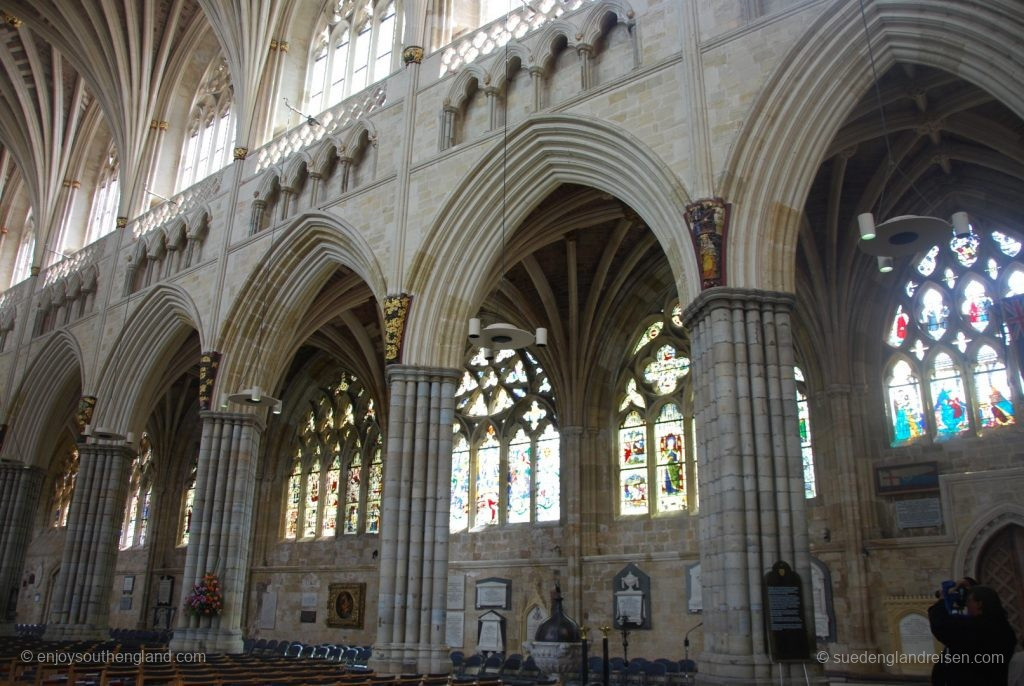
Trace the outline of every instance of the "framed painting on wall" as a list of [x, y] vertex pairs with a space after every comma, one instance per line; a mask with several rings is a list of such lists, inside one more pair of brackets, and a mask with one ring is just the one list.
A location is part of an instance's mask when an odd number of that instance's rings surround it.
[[329, 597], [327, 626], [362, 629], [364, 623], [365, 583], [335, 583], [329, 585]]

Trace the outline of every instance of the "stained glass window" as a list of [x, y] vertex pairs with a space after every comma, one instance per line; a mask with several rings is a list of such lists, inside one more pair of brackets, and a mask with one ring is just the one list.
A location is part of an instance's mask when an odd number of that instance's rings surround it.
[[366, 528], [366, 533], [379, 533], [379, 527], [381, 508], [383, 484], [383, 465], [381, 453], [382, 449], [379, 439], [373, 453], [373, 459], [370, 465], [368, 482]]
[[129, 491], [121, 532], [119, 546], [121, 550], [144, 546], [147, 533], [152, 486], [151, 479], [151, 468], [153, 460], [153, 451], [148, 433], [143, 433], [139, 446], [139, 451], [130, 466]]
[[617, 512], [623, 516], [696, 511], [695, 469], [692, 433], [685, 428], [692, 425], [692, 392], [689, 382], [690, 362], [683, 352], [689, 345], [682, 326], [680, 308], [675, 304], [666, 308], [658, 318], [647, 324], [630, 346], [633, 354], [625, 363], [629, 372], [622, 381], [622, 390], [617, 402], [619, 417], [617, 448]]
[[197, 467], [193, 463], [182, 499], [181, 515], [179, 527], [178, 546], [186, 546], [189, 544], [195, 500]]
[[346, 372], [339, 372], [337, 377], [321, 388], [309, 402], [309, 408], [299, 423], [297, 442], [284, 490], [284, 539], [307, 540], [365, 533], [376, 534], [379, 530], [383, 474], [382, 453], [383, 445], [374, 402], [359, 378]]
[[805, 498], [813, 498], [817, 496], [816, 483], [809, 412], [804, 375], [800, 367], [794, 367], [794, 374], [797, 391], [797, 413], [800, 441], [805, 492]]
[[457, 420], [454, 427], [451, 487], [450, 528], [452, 532], [480, 530], [487, 527], [560, 520], [560, 439], [553, 409], [554, 397], [547, 374], [529, 350], [501, 350], [490, 362], [477, 353], [470, 359], [456, 395]]
[[298, 536], [298, 520], [301, 503], [302, 485], [302, 467], [300, 459], [296, 457], [293, 468], [288, 480], [286, 499], [285, 522], [285, 538], [294, 539]]
[[668, 403], [663, 405], [654, 427], [658, 456], [658, 502], [660, 511], [673, 511], [686, 509], [686, 466], [684, 461], [683, 416], [675, 404]]
[[352, 457], [347, 474], [345, 509], [346, 514], [344, 528], [345, 534], [354, 534], [358, 532], [358, 515], [361, 492], [362, 470], [362, 459], [357, 451]]
[[470, 452], [466, 437], [459, 432], [459, 425], [455, 424], [455, 429], [457, 433], [453, 442], [450, 517], [450, 531], [455, 532], [466, 529], [469, 524], [470, 460]]
[[493, 425], [488, 425], [485, 436], [476, 447], [477, 463], [475, 477], [476, 510], [474, 521], [476, 527], [495, 525], [498, 521], [500, 462], [500, 448]]
[[336, 449], [333, 461], [326, 475], [323, 523], [321, 534], [324, 538], [336, 535], [339, 500], [339, 495], [341, 472], [340, 456]]
[[969, 429], [969, 416], [965, 401], [964, 385], [958, 369], [949, 354], [942, 352], [935, 356], [931, 376], [931, 395], [934, 404], [933, 408], [936, 424], [937, 438], [941, 440], [962, 434]]
[[896, 291], [895, 313], [886, 325], [884, 340], [891, 348], [885, 382], [893, 446], [905, 445], [926, 437], [942, 441], [1015, 423], [1013, 392], [1003, 355], [1006, 345], [1004, 329], [997, 323], [998, 299], [1024, 292], [1024, 266], [1019, 261], [1022, 242], [1008, 231], [977, 232], [971, 226], [970, 231], [934, 247], [909, 268], [904, 286]]
[[926, 430], [921, 399], [920, 384], [909, 363], [904, 360], [898, 360], [893, 366], [888, 385], [889, 399], [894, 429], [893, 446], [907, 444], [925, 435]]
[[51, 523], [52, 527], [63, 527], [67, 525], [68, 515], [76, 481], [79, 462], [79, 457], [77, 449], [72, 447], [67, 452], [62, 462], [54, 484], [53, 495], [53, 502]]

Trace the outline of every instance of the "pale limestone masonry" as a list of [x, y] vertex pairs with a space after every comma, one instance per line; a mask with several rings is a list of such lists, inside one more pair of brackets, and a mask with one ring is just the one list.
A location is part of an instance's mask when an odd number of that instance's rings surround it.
[[[18, 587], [23, 569], [32, 513], [36, 504], [43, 475], [41, 470], [18, 463], [4, 461], [0, 466], [0, 566], [0, 588], [9, 589]], [[0, 595], [0, 633], [7, 635], [13, 634], [13, 623], [6, 619], [13, 609], [9, 605], [12, 599], [8, 592]]]
[[100, 439], [92, 439], [79, 447], [80, 464], [67, 524], [68, 535], [61, 559], [60, 571], [53, 590], [53, 604], [47, 628], [47, 637], [60, 640], [83, 640], [103, 638], [109, 625], [108, 605], [113, 585], [113, 572], [118, 546], [118, 538], [127, 490], [127, 470], [133, 453], [124, 444]]
[[[1024, 524], [1021, 423], [892, 448], [884, 335], [899, 282], [858, 248], [855, 212], [942, 214], [966, 208], [979, 228], [1024, 236], [1020, 205], [1024, 11], [1019, 0], [563, 0], [510, 43], [470, 56], [473, 42], [503, 33], [497, 24], [454, 37], [456, 2], [405, 1], [400, 47], [426, 47], [422, 58], [403, 65], [396, 50], [390, 75], [304, 119], [283, 104], [307, 102], [316, 3], [272, 3], [281, 13], [242, 20], [229, 0], [165, 3], [181, 22], [166, 63], [105, 35], [85, 45], [75, 28], [128, 25], [123, 3], [8, 0], [0, 47], [18, 73], [1, 73], [0, 103], [12, 124], [0, 128], [0, 283], [8, 285], [25, 231], [39, 232], [28, 276], [0, 294], [0, 423], [6, 426], [0, 475], [0, 632], [17, 623], [47, 623], [51, 637], [99, 637], [109, 628], [151, 628], [161, 576], [173, 577], [175, 649], [239, 650], [244, 637], [372, 645], [381, 672], [445, 670], [448, 609], [463, 622], [463, 651], [476, 649], [475, 582], [494, 575], [512, 580], [506, 652], [527, 651], [526, 615], [561, 581], [567, 612], [598, 634], [613, 616], [611, 580], [629, 562], [652, 578], [654, 630], [632, 633], [630, 656], [682, 658], [684, 634], [707, 684], [769, 684], [780, 676], [765, 647], [759, 578], [783, 558], [809, 583], [812, 556], [830, 571], [836, 635], [816, 646], [836, 652], [883, 652], [899, 644], [882, 599], [929, 596], [943, 579], [977, 573]], [[559, 520], [448, 532], [454, 393], [470, 354], [466, 319], [477, 316], [550, 331], [547, 349], [531, 348], [551, 379], [561, 441]], [[286, 488], [312, 392], [339, 366], [359, 376], [379, 413], [385, 466], [381, 531], [286, 538]], [[689, 368], [680, 409], [693, 423], [699, 499], [687, 511], [620, 515], [620, 404], [627, 375], [642, 379], [647, 359], [628, 369], [631, 347], [650, 320], [677, 303], [685, 310]], [[227, 55], [239, 111], [234, 162], [189, 187], [176, 188], [190, 104], [209, 62]], [[161, 444], [146, 545], [118, 552], [133, 446], [88, 442], [75, 426], [80, 397], [97, 396], [93, 425], [153, 437]], [[901, 529], [896, 510], [908, 496], [878, 493], [878, 467], [933, 462], [938, 467], [941, 523]], [[721, 287], [702, 289], [702, 268], [684, 212], [693, 201], [719, 197], [731, 206]], [[110, 146], [119, 154], [124, 226], [86, 245], [88, 211]], [[792, 364], [806, 376], [819, 495], [803, 499]], [[365, 614], [359, 626], [328, 626], [328, 592], [332, 583], [366, 584]], [[208, 570], [221, 576], [225, 613], [199, 621], [181, 611], [191, 587]], [[54, 494], [64, 459], [77, 445], [82, 460], [67, 527], [53, 526]], [[385, 365], [385, 298], [412, 296], [397, 363]], [[925, 181], [912, 189], [884, 164], [873, 87], [877, 70], [900, 171]], [[62, 64], [65, 90], [102, 93], [61, 109], [7, 94], [57, 92], [50, 62]], [[227, 395], [256, 385], [284, 402], [281, 415], [224, 404]], [[208, 409], [199, 410], [196, 376], [202, 352], [223, 354]], [[687, 612], [688, 568], [702, 564], [703, 612]], [[181, 543], [185, 492], [195, 467], [197, 496], [188, 546]], [[451, 609], [445, 596], [449, 574], [465, 575], [465, 606]], [[51, 60], [46, 34], [63, 28], [61, 60]], [[877, 664], [848, 670], [878, 678], [894, 672]], [[132, 607], [121, 609], [125, 577], [134, 577]], [[128, 78], [153, 63], [152, 84]], [[971, 342], [1003, 346], [988, 330]], [[781, 676], [798, 682], [803, 669], [789, 665]]]

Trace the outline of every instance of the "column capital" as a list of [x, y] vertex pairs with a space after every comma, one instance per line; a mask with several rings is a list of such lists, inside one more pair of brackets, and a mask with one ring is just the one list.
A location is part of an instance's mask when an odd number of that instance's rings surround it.
[[711, 310], [722, 308], [732, 309], [749, 307], [750, 305], [767, 306], [777, 311], [791, 312], [795, 305], [795, 295], [790, 293], [731, 287], [714, 287], [701, 292], [683, 311], [682, 319], [685, 327], [689, 329], [698, 321], [706, 317]]
[[422, 46], [411, 45], [404, 48], [402, 54], [402, 58], [403, 64], [407, 66], [411, 63], [420, 64], [422, 61], [424, 54], [424, 50]]
[[201, 410], [199, 414], [204, 423], [208, 421], [218, 421], [228, 423], [243, 425], [248, 425], [261, 433], [265, 428], [265, 422], [262, 417], [257, 414], [253, 414], [237, 412], [228, 412], [217, 410]]
[[32, 476], [42, 476], [45, 470], [37, 466], [27, 464], [18, 460], [2, 459], [0, 462], [0, 471], [22, 472]]
[[399, 381], [422, 381], [435, 380], [456, 382], [461, 376], [462, 370], [440, 367], [430, 367], [396, 364], [387, 365], [385, 372], [388, 382]]

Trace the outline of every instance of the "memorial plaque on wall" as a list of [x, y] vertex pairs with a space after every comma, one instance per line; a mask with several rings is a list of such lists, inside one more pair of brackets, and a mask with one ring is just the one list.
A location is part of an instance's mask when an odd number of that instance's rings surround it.
[[505, 618], [497, 612], [489, 611], [478, 617], [478, 629], [477, 652], [503, 652], [505, 648]]
[[933, 527], [940, 527], [942, 523], [941, 507], [939, 498], [914, 498], [895, 502], [893, 506], [896, 514], [897, 528], [902, 529]]
[[613, 604], [613, 628], [619, 630], [624, 628], [635, 629], [652, 629], [650, 612], [651, 584], [650, 577], [634, 564], [630, 563], [614, 577], [612, 584], [613, 588], [612, 600]]
[[826, 642], [835, 642], [836, 624], [833, 602], [830, 573], [826, 565], [815, 558], [811, 558], [811, 592], [815, 631], [816, 638]]
[[809, 660], [809, 645], [802, 598], [802, 584], [799, 577], [785, 561], [777, 561], [763, 579], [763, 609], [765, 625], [771, 658], [775, 662], [803, 660]]
[[450, 573], [447, 582], [447, 609], [456, 610], [461, 610], [465, 609], [465, 574], [457, 573]]
[[476, 597], [475, 608], [480, 609], [491, 608], [510, 609], [511, 581], [507, 579], [493, 577], [479, 580], [476, 584]]
[[702, 613], [702, 596], [701, 573], [701, 567], [700, 562], [686, 567], [687, 585], [687, 611], [691, 614], [697, 614]]
[[933, 654], [936, 650], [936, 645], [930, 627], [928, 617], [920, 613], [909, 613], [900, 619], [898, 623], [900, 647], [900, 651], [905, 654]]
[[258, 629], [276, 629], [277, 591], [267, 588], [260, 596], [260, 601], [258, 617]]
[[446, 612], [446, 624], [445, 643], [450, 648], [459, 648], [464, 646], [464, 611], [454, 611], [450, 610]]
[[162, 575], [159, 580], [157, 598], [157, 606], [168, 606], [172, 604], [173, 587], [174, 583], [174, 577], [170, 575]]

